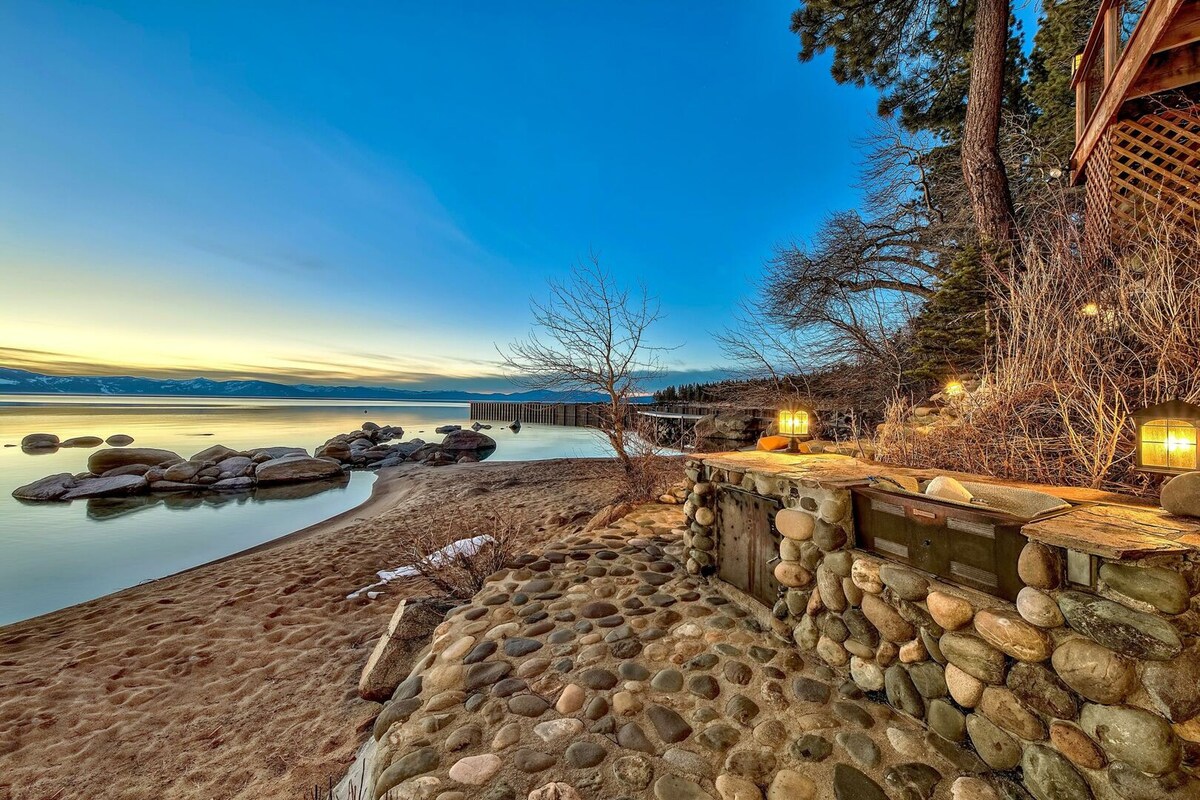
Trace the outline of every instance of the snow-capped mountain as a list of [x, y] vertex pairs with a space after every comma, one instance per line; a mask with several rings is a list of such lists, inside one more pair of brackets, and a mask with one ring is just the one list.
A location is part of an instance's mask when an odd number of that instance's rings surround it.
[[18, 369], [0, 367], [0, 394], [56, 394], [276, 398], [395, 400], [478, 400], [591, 402], [600, 399], [598, 395], [582, 395], [545, 391], [531, 391], [511, 393], [478, 393], [454, 390], [436, 391], [420, 391], [368, 386], [325, 386], [308, 384], [290, 385], [258, 380], [240, 380], [218, 381], [202, 378], [185, 380], [171, 379], [164, 380], [126, 376], [51, 376]]

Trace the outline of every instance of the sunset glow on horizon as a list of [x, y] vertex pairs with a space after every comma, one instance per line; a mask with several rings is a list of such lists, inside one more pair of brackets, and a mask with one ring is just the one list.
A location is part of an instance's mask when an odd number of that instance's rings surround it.
[[[679, 14], [668, 6], [640, 8], [637, 26], [619, 9], [532, 2], [518, 9], [475, 5], [469, 15], [428, 4], [369, 5], [334, 11], [320, 6], [124, 3], [118, 9], [18, 1], [0, 6], [0, 150], [21, 155], [0, 161], [0, 366], [53, 374], [264, 380], [514, 391], [500, 372], [497, 348], [529, 331], [529, 299], [594, 249], [621, 283], [645, 282], [665, 311], [651, 343], [674, 346], [667, 365], [675, 382], [720, 378], [724, 358], [710, 335], [725, 325], [777, 242], [811, 234], [827, 211], [853, 203], [856, 154], [852, 142], [873, 119], [874, 97], [826, 79], [827, 63], [798, 66], [787, 20], [791, 5], [715, 6], [703, 14]], [[787, 157], [819, 128], [823, 158]], [[832, 120], [823, 111], [833, 104], [844, 112]]]

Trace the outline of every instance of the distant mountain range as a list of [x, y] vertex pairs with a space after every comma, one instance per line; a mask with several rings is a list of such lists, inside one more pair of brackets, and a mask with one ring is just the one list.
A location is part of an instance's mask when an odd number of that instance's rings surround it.
[[598, 394], [581, 395], [549, 391], [530, 391], [511, 393], [479, 393], [453, 390], [437, 391], [418, 391], [380, 387], [356, 386], [289, 385], [259, 380], [240, 380], [218, 381], [201, 378], [188, 380], [170, 379], [163, 380], [125, 376], [51, 376], [23, 370], [0, 367], [0, 394], [57, 394], [80, 395], [221, 397], [346, 400], [423, 400], [478, 401], [591, 402], [602, 399]]

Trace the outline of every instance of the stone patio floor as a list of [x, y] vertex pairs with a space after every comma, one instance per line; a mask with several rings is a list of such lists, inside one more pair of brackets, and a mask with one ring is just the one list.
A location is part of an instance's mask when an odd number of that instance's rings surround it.
[[870, 696], [762, 624], [762, 614], [723, 595], [718, 582], [687, 574], [678, 557], [684, 520], [678, 506], [644, 506], [609, 529], [574, 535], [519, 560], [522, 566], [492, 576], [470, 603], [454, 610], [436, 631], [429, 653], [396, 690], [374, 726], [378, 747], [373, 796], [410, 800], [613, 800], [621, 798], [756, 800], [895, 800], [1028, 798], [1023, 788], [1010, 777], [990, 775], [974, 753], [935, 736]]

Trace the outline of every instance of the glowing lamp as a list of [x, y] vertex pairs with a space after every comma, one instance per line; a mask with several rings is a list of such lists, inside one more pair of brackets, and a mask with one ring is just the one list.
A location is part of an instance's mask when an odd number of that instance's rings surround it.
[[1200, 407], [1177, 399], [1143, 409], [1133, 414], [1136, 431], [1136, 465], [1138, 469], [1147, 472], [1167, 474], [1178, 474], [1197, 470], [1197, 434], [1200, 427]]
[[957, 380], [949, 381], [944, 388], [944, 394], [949, 398], [958, 397], [964, 395], [966, 390], [963, 384]]
[[1100, 313], [1100, 308], [1098, 304], [1094, 302], [1087, 302], [1081, 309], [1082, 315], [1090, 317], [1097, 317]]
[[780, 410], [778, 420], [778, 427], [780, 435], [789, 437], [788, 452], [798, 452], [798, 442], [800, 438], [809, 436], [809, 415], [807, 411], [801, 410]]

